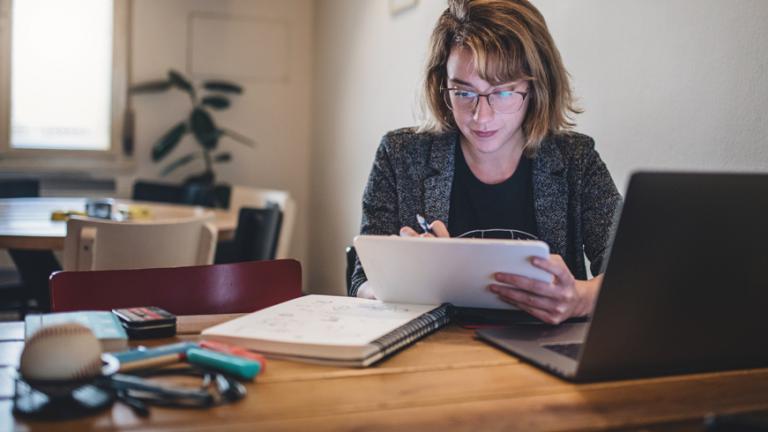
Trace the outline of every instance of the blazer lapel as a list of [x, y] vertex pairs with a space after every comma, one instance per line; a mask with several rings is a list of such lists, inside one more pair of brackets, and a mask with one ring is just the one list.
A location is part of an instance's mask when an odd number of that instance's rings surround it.
[[424, 213], [428, 221], [441, 220], [448, 226], [450, 199], [454, 170], [455, 147], [458, 137], [458, 133], [450, 132], [438, 136], [432, 143], [428, 160], [429, 171], [423, 181]]
[[543, 142], [534, 159], [533, 181], [535, 216], [540, 239], [549, 244], [552, 253], [565, 254], [567, 245], [567, 225], [568, 185], [562, 156], [556, 146], [547, 139]]

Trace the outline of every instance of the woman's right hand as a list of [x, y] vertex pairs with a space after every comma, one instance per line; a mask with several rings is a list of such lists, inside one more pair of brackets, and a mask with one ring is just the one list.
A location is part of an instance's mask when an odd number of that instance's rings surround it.
[[434, 220], [429, 226], [431, 230], [435, 234], [429, 233], [417, 233], [415, 230], [408, 226], [405, 226], [400, 229], [400, 237], [443, 237], [447, 238], [451, 236], [450, 235], [447, 228], [443, 222], [439, 220]]
[[[424, 233], [420, 234], [408, 226], [402, 227], [400, 230], [400, 236], [405, 237], [451, 237], [445, 225], [442, 221], [437, 220], [432, 222], [429, 226], [433, 233]], [[376, 299], [373, 288], [367, 280], [358, 288], [357, 297], [369, 299]]]

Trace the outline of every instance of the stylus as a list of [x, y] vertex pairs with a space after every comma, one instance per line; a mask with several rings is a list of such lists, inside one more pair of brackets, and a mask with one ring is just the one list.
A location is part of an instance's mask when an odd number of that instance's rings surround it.
[[417, 213], [416, 217], [419, 225], [424, 232], [425, 233], [430, 234], [434, 234], [433, 232], [427, 223], [425, 218], [421, 215]]

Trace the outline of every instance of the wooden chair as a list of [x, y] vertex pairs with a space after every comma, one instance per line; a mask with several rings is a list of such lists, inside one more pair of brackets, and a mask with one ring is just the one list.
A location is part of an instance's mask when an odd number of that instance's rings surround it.
[[239, 212], [241, 208], [245, 207], [250, 208], [267, 208], [271, 205], [277, 205], [282, 213], [280, 227], [275, 254], [276, 259], [288, 258], [290, 251], [290, 246], [296, 213], [296, 203], [287, 191], [263, 189], [240, 186], [232, 186], [230, 205], [230, 211], [235, 211]]
[[128, 270], [73, 272], [65, 271], [56, 273], [51, 277], [50, 284], [53, 311], [94, 310], [110, 310], [114, 308], [142, 306], [158, 306], [178, 315], [184, 315], [250, 312], [301, 296], [301, 266], [297, 260], [277, 260], [215, 265]]
[[122, 222], [79, 217], [74, 216], [68, 220], [63, 255], [63, 270], [102, 270], [170, 267], [211, 264], [217, 237], [217, 229], [210, 223], [211, 217], [143, 222]]

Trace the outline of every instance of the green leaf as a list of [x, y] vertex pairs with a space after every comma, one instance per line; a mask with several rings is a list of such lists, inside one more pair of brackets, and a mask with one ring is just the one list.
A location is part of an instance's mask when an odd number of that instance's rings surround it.
[[196, 107], [192, 112], [190, 118], [190, 124], [195, 137], [202, 147], [208, 150], [215, 149], [222, 133], [216, 126], [210, 114], [202, 108]]
[[165, 133], [154, 145], [152, 149], [152, 159], [156, 162], [160, 160], [164, 157], [176, 146], [187, 131], [187, 127], [186, 122], [182, 121]]
[[148, 81], [136, 84], [131, 87], [130, 91], [132, 94], [151, 93], [158, 93], [166, 91], [172, 86], [171, 82], [167, 80], [156, 80], [152, 81]]
[[230, 105], [229, 99], [223, 96], [207, 96], [203, 98], [201, 103], [203, 104], [219, 110], [228, 108]]
[[214, 156], [213, 161], [215, 163], [219, 163], [228, 162], [232, 160], [232, 156], [230, 152], [221, 152], [223, 153], [219, 153]]
[[173, 70], [169, 70], [168, 75], [169, 82], [174, 86], [190, 94], [193, 99], [195, 95], [194, 89], [192, 85], [183, 75], [178, 72]]
[[241, 86], [232, 82], [211, 80], [212, 81], [205, 81], [203, 85], [205, 89], [213, 91], [218, 91], [230, 93], [235, 93], [240, 94], [244, 92]]
[[169, 174], [173, 171], [180, 167], [185, 165], [198, 158], [199, 158], [199, 153], [195, 152], [194, 153], [190, 153], [180, 158], [169, 164], [161, 171], [160, 175], [165, 176]]
[[253, 140], [243, 135], [231, 130], [222, 128], [220, 130], [222, 134], [231, 138], [238, 142], [253, 148], [258, 144]]

